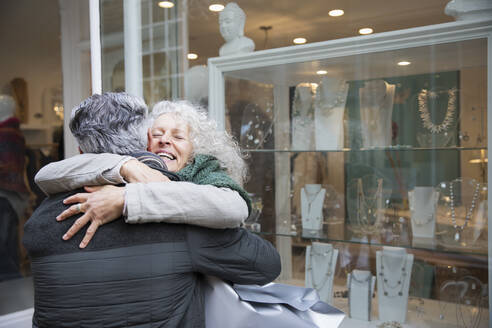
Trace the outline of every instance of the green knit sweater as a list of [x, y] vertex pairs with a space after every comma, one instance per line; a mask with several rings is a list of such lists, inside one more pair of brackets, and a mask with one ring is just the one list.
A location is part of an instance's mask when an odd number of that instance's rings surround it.
[[193, 163], [189, 164], [176, 173], [182, 180], [202, 185], [212, 185], [219, 188], [225, 187], [237, 191], [246, 202], [248, 207], [248, 213], [251, 213], [251, 200], [247, 192], [237, 183], [233, 179], [227, 175], [226, 171], [220, 166], [220, 162], [213, 156], [199, 154], [194, 157]]

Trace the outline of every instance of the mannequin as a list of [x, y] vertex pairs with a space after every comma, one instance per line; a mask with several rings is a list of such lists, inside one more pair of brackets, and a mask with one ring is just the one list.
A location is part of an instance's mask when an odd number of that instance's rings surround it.
[[317, 89], [315, 101], [315, 141], [317, 150], [334, 150], [343, 148], [344, 128], [343, 122], [346, 99], [347, 98], [348, 86], [345, 81], [337, 78], [329, 77], [323, 77]]
[[370, 271], [360, 270], [354, 270], [347, 275], [347, 287], [349, 292], [348, 296], [349, 306], [349, 317], [352, 318], [369, 321], [371, 320], [372, 298], [376, 281], [376, 277], [372, 275]]
[[309, 150], [313, 149], [314, 141], [314, 123], [312, 115], [313, 97], [311, 86], [305, 83], [302, 83], [296, 86], [293, 104], [292, 133], [292, 150]]
[[310, 230], [314, 230], [321, 231], [323, 223], [323, 213], [322, 215], [323, 206], [326, 190], [321, 188], [321, 184], [306, 184], [301, 190], [301, 203], [302, 225], [303, 229]]
[[226, 42], [219, 50], [219, 55], [223, 56], [246, 53], [254, 51], [255, 45], [251, 39], [244, 36], [244, 29], [246, 16], [243, 10], [235, 3], [231, 2], [226, 5], [223, 11], [220, 12], [219, 17], [220, 33]]
[[434, 238], [435, 232], [436, 214], [437, 204], [439, 197], [439, 192], [432, 187], [422, 187], [416, 186], [413, 190], [408, 192], [410, 210], [411, 212], [411, 221], [413, 237], [420, 238]]
[[395, 321], [404, 323], [406, 319], [407, 308], [408, 304], [408, 297], [413, 261], [413, 254], [407, 254], [405, 248], [389, 247], [385, 246], [382, 251], [376, 251], [376, 261], [378, 292], [379, 320], [384, 321]]
[[389, 84], [382, 80], [366, 81], [364, 87], [359, 90], [360, 102], [360, 114], [363, 146], [366, 148], [371, 147], [386, 147], [391, 146], [392, 136], [392, 120], [393, 100], [395, 92], [395, 85]]
[[184, 74], [185, 82], [185, 87], [186, 99], [191, 102], [200, 105], [207, 106], [208, 102], [208, 69], [206, 65], [197, 65], [192, 67]]
[[318, 292], [321, 300], [329, 304], [332, 304], [332, 296], [333, 280], [337, 262], [338, 252], [331, 244], [317, 242], [313, 242], [311, 246], [306, 246], [306, 268], [305, 279], [306, 287], [315, 288]]

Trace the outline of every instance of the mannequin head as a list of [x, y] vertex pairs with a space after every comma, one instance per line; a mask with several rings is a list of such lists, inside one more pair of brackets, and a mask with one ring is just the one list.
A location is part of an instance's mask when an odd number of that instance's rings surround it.
[[220, 12], [219, 17], [220, 32], [225, 41], [229, 42], [244, 35], [244, 29], [246, 16], [243, 10], [236, 4], [236, 3], [232, 2], [227, 4], [222, 12]]
[[16, 103], [13, 97], [12, 97], [8, 95], [1, 95], [0, 93], [0, 122], [14, 116], [16, 107]]

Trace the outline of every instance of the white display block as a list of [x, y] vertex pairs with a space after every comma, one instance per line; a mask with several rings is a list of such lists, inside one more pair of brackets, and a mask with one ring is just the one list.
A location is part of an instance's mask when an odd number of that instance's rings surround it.
[[372, 275], [370, 271], [360, 270], [354, 270], [347, 275], [348, 300], [349, 304], [349, 317], [351, 318], [368, 321], [371, 321], [372, 303], [372, 298], [376, 281], [376, 277]]
[[306, 184], [301, 190], [301, 206], [302, 226], [303, 230], [315, 230], [319, 231], [322, 230], [323, 220], [323, 205], [325, 197], [326, 190], [322, 188], [320, 184]]
[[433, 239], [435, 235], [436, 215], [437, 203], [439, 199], [439, 192], [433, 187], [416, 186], [413, 190], [408, 192], [409, 204], [411, 215], [411, 223], [413, 235], [414, 238], [426, 238]]
[[333, 286], [333, 280], [337, 262], [338, 252], [331, 244], [317, 242], [313, 242], [311, 246], [306, 246], [306, 261], [305, 284], [308, 287], [316, 289], [319, 294], [321, 300], [329, 304], [332, 304]]

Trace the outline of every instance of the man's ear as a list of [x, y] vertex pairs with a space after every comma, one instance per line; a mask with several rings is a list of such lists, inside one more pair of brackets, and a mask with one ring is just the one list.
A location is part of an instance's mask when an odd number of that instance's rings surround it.
[[79, 148], [81, 147], [78, 147], [79, 153], [82, 154], [83, 154], [83, 151]]
[[147, 151], [151, 151], [150, 148], [152, 137], [151, 129], [149, 127], [147, 135], [148, 136], [148, 140]]

